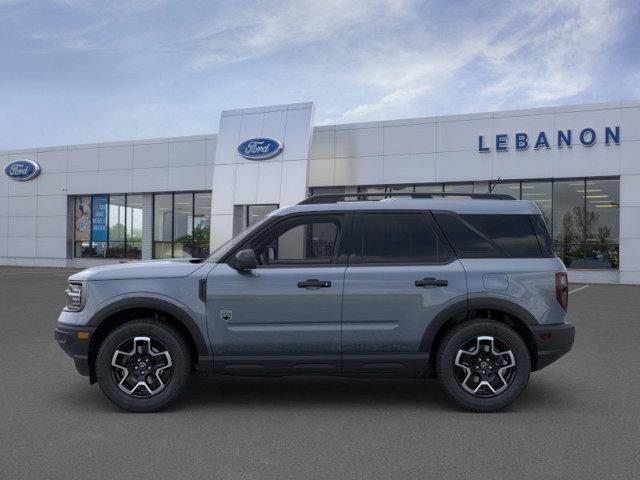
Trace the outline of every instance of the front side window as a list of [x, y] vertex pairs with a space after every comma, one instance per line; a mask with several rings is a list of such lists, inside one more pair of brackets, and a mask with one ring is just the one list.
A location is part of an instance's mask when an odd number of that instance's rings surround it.
[[327, 264], [333, 263], [337, 252], [341, 223], [341, 217], [324, 216], [318, 217], [305, 216], [295, 219], [284, 220], [270, 228], [266, 233], [251, 241], [242, 248], [253, 248], [261, 266], [278, 265], [294, 265]]
[[423, 212], [407, 213], [387, 212], [383, 213], [366, 213], [361, 216], [360, 242], [356, 249], [354, 261], [360, 263], [442, 263], [451, 259], [453, 255], [449, 246], [437, 231], [429, 215]]

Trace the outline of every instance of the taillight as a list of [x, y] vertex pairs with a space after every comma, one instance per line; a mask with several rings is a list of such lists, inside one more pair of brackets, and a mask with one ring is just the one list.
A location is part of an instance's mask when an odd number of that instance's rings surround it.
[[557, 272], [555, 275], [555, 279], [556, 297], [558, 302], [566, 312], [568, 305], [568, 278], [566, 272]]

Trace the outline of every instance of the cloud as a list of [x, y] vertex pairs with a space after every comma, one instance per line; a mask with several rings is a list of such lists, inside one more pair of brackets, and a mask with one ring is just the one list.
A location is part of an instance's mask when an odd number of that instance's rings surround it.
[[[501, 78], [484, 88], [485, 94], [507, 97], [516, 92], [523, 92], [533, 103], [547, 103], [561, 101], [582, 93], [590, 87], [593, 81], [594, 65], [598, 55], [615, 37], [615, 30], [622, 18], [609, 1], [594, 1], [590, 2], [574, 1], [562, 3], [561, 9], [548, 2], [539, 2], [533, 5], [527, 13], [534, 14], [540, 11], [534, 21], [524, 26], [517, 34], [499, 41], [499, 46], [511, 45], [511, 51], [498, 57], [486, 54]], [[562, 14], [566, 11], [572, 12], [569, 16]]]
[[6, 115], [0, 116], [1, 148], [210, 132], [215, 131], [216, 119], [221, 109], [314, 100], [319, 123], [337, 123], [541, 106], [562, 103], [603, 101], [639, 97], [637, 45], [640, 39], [637, 29], [639, 5], [631, 0], [622, 3], [605, 0], [530, 1], [492, 0], [485, 2], [454, 2], [443, 0], [194, 0], [186, 3], [174, 0], [114, 0], [109, 2], [85, 0], [35, 0], [31, 2], [0, 0], [0, 63], [8, 65], [0, 79], [0, 98]]
[[[475, 105], [466, 103], [468, 109], [513, 105], [514, 97], [524, 104], [543, 105], [569, 100], [588, 90], [594, 81], [596, 63], [601, 52], [618, 37], [622, 16], [609, 0], [583, 1], [573, 0], [562, 2], [539, 1], [526, 5], [515, 3], [501, 9], [501, 15], [491, 18], [472, 17], [463, 19], [459, 29], [444, 39], [424, 35], [424, 41], [417, 47], [408, 47], [402, 41], [388, 42], [382, 49], [378, 46], [360, 57], [364, 59], [361, 66], [354, 74], [371, 92], [365, 102], [348, 109], [338, 117], [338, 121], [356, 121], [370, 119], [374, 115], [402, 115], [408, 105], [429, 97], [442, 97], [455, 90], [456, 85], [466, 84], [475, 85]], [[456, 105], [455, 98], [449, 102]]]
[[381, 20], [402, 17], [414, 2], [407, 0], [357, 0], [345, 3], [344, 0], [328, 0], [308, 2], [301, 2], [297, 0], [284, 0], [274, 4], [271, 9], [249, 9], [249, 13], [243, 13], [243, 9], [231, 15], [233, 23], [229, 24], [216, 22], [196, 34], [192, 41], [198, 50], [193, 59], [193, 65], [200, 70], [241, 62], [271, 54], [282, 50], [333, 39], [345, 30], [362, 26], [370, 27]]

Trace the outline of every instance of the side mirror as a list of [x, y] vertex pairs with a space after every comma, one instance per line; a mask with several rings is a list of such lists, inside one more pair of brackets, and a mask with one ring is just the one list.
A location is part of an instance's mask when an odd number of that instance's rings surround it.
[[232, 264], [233, 268], [240, 271], [245, 270], [249, 270], [254, 269], [258, 266], [258, 262], [257, 258], [253, 249], [245, 249], [237, 252], [234, 257]]

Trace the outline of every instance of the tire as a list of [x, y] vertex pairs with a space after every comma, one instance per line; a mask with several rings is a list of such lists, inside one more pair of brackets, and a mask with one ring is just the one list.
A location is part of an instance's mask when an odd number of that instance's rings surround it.
[[456, 402], [466, 409], [476, 412], [492, 412], [500, 410], [511, 404], [523, 391], [529, 380], [531, 368], [531, 360], [529, 351], [525, 343], [518, 333], [508, 326], [493, 320], [479, 319], [464, 322], [453, 327], [444, 337], [437, 352], [436, 365], [437, 376], [446, 393]]
[[182, 335], [173, 327], [152, 319], [140, 319], [125, 324], [110, 332], [100, 346], [96, 359], [96, 374], [99, 385], [107, 398], [122, 409], [132, 412], [153, 412], [161, 410], [177, 399], [186, 385], [192, 367], [189, 349]]

